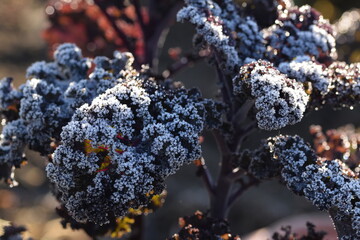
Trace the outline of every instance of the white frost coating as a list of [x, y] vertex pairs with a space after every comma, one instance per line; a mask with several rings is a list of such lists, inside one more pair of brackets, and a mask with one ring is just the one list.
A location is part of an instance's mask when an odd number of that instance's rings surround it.
[[85, 103], [89, 103], [98, 95], [104, 92], [120, 81], [121, 73], [124, 67], [128, 67], [133, 61], [132, 56], [128, 54], [117, 54], [117, 58], [111, 60], [105, 57], [97, 57], [93, 61], [96, 65], [89, 78], [87, 76], [91, 60], [82, 57], [80, 49], [73, 44], [66, 43], [59, 46], [54, 54], [54, 61], [49, 63], [43, 62], [37, 62], [31, 65], [27, 70], [26, 76], [30, 79], [17, 90], [12, 89], [11, 83], [11, 79], [5, 79], [0, 84], [0, 107], [3, 111], [10, 107], [18, 107], [19, 116], [26, 128], [26, 141], [31, 149], [38, 151], [44, 155], [51, 153], [55, 150], [51, 146], [51, 142], [60, 140], [59, 133], [62, 127], [68, 123], [76, 109]]
[[270, 59], [274, 61], [278, 64], [283, 60], [288, 61], [298, 56], [309, 55], [315, 57], [315, 59], [322, 62], [326, 62], [330, 58], [336, 58], [335, 41], [334, 34], [331, 26], [327, 20], [324, 20], [322, 16], [315, 10], [309, 6], [306, 5], [299, 8], [295, 7], [286, 10], [281, 13], [276, 23], [268, 28], [263, 30], [264, 38], [266, 39], [268, 47]]
[[336, 108], [352, 107], [359, 103], [360, 97], [360, 63], [347, 64], [344, 62], [335, 62], [326, 69], [326, 72], [331, 80], [331, 87], [330, 91], [326, 96], [326, 103]]
[[274, 130], [282, 128], [288, 125], [295, 124], [301, 120], [306, 109], [309, 98], [303, 88], [302, 84], [288, 78], [283, 74], [281, 73], [268, 62], [260, 60], [243, 66], [240, 70], [239, 74], [233, 81], [234, 91], [234, 95], [239, 97], [246, 96], [249, 98], [255, 99], [256, 119], [257, 119], [259, 128], [267, 130]]
[[[197, 31], [205, 40], [208, 44], [214, 46], [219, 52], [225, 56], [226, 65], [229, 71], [233, 70], [240, 60], [239, 59], [235, 47], [230, 45], [229, 36], [225, 35], [223, 27], [221, 24], [220, 16], [217, 16], [214, 14], [222, 12], [218, 5], [214, 3], [210, 0], [204, 2], [209, 10], [215, 15], [213, 16], [207, 16], [206, 12], [205, 12], [198, 8], [190, 5], [192, 3], [197, 1], [186, 1], [187, 6], [179, 11], [177, 17], [177, 21], [188, 21], [197, 26]], [[208, 21], [208, 17], [213, 17], [212, 21]]]
[[[26, 76], [28, 80], [17, 90], [12, 87], [12, 78], [6, 78], [0, 81], [0, 110], [5, 118], [3, 123], [7, 123], [3, 130], [0, 146], [0, 163], [3, 169], [0, 173], [0, 178], [11, 179], [13, 166], [18, 167], [24, 161], [23, 150], [26, 144], [31, 149], [40, 152], [43, 156], [53, 153], [55, 147], [60, 141], [60, 131], [70, 120], [76, 109], [85, 103], [89, 103], [97, 96], [121, 81], [123, 70], [132, 69], [133, 56], [128, 53], [115, 53], [116, 57], [111, 60], [105, 57], [97, 57], [93, 60], [82, 57], [81, 50], [73, 44], [67, 43], [59, 45], [54, 54], [54, 61], [47, 63], [43, 61], [32, 64], [27, 70]], [[96, 65], [89, 78], [88, 72], [91, 61]]]
[[317, 89], [323, 96], [329, 92], [331, 84], [331, 81], [325, 70], [325, 66], [314, 62], [310, 60], [309, 56], [301, 56], [296, 58], [293, 61], [280, 63], [278, 68], [282, 73], [287, 74], [288, 77], [296, 80], [302, 83], [310, 82], [315, 89]]
[[248, 17], [244, 19], [239, 16], [237, 6], [230, 0], [225, 0], [218, 4], [211, 0], [185, 0], [186, 6], [180, 10], [177, 16], [177, 20], [182, 22], [187, 21], [195, 25], [196, 27], [197, 34], [201, 36], [203, 41], [208, 45], [215, 49], [217, 54], [217, 59], [224, 69], [227, 74], [231, 73], [239, 68], [247, 57], [258, 59], [262, 57], [265, 51], [265, 47], [263, 38], [255, 21]]
[[[281, 176], [283, 180], [292, 191], [299, 195], [303, 195], [317, 207], [321, 210], [325, 210], [329, 211], [336, 225], [341, 224], [346, 228], [351, 239], [360, 239], [360, 227], [359, 223], [360, 215], [360, 206], [359, 202], [360, 196], [360, 184], [359, 180], [349, 168], [344, 163], [339, 160], [326, 160], [318, 158], [310, 147], [299, 137], [279, 136], [269, 141], [272, 156], [274, 161], [278, 162], [282, 165], [281, 170]], [[345, 235], [342, 239], [346, 239]]]
[[12, 81], [14, 80], [11, 78], [5, 78], [1, 80], [0, 81], [0, 110], [4, 112], [5, 111], [9, 110], [9, 107], [14, 106], [16, 106], [17, 103], [22, 96], [22, 94], [21, 92], [14, 89], [13, 86]]
[[[47, 174], [51, 181], [55, 184], [61, 199], [70, 215], [78, 222], [91, 222], [102, 225], [107, 223], [115, 217], [125, 216], [129, 208], [136, 208], [147, 205], [154, 194], [159, 194], [164, 188], [164, 181], [167, 176], [174, 173], [183, 165], [197, 159], [202, 155], [198, 138], [205, 125], [215, 126], [214, 117], [220, 119], [221, 113], [216, 113], [216, 103], [202, 100], [198, 91], [192, 90], [188, 91], [183, 88], [169, 89], [154, 83], [145, 76], [141, 75], [135, 71], [127, 71], [124, 79], [115, 86], [93, 100], [91, 104], [85, 104], [76, 111], [72, 119], [63, 129], [61, 136], [62, 145], [57, 148], [54, 154], [52, 163], [47, 165]], [[215, 108], [208, 111], [210, 106]]]
[[19, 167], [24, 160], [23, 153], [26, 143], [25, 141], [27, 134], [25, 126], [23, 120], [19, 119], [10, 122], [3, 127], [0, 139], [0, 165], [5, 163]]

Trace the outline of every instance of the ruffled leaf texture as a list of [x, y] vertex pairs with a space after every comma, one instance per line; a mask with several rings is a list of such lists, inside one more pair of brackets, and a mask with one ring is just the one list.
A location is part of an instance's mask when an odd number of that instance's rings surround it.
[[271, 177], [279, 177], [284, 184], [293, 192], [298, 195], [303, 196], [319, 209], [328, 211], [333, 220], [339, 234], [339, 239], [343, 240], [348, 239], [356, 239], [360, 238], [359, 224], [360, 214], [360, 183], [358, 177], [358, 173], [353, 172], [344, 162], [339, 159], [334, 159], [328, 160], [317, 156], [315, 152], [303, 139], [298, 136], [281, 136], [267, 139], [263, 146], [251, 154], [245, 156], [249, 159], [247, 168], [252, 174], [260, 179], [265, 179]]
[[4, 178], [9, 183], [13, 182], [12, 171], [13, 167], [19, 167], [24, 160], [23, 151], [26, 145], [31, 149], [39, 152], [43, 155], [51, 154], [59, 142], [61, 129], [69, 122], [76, 109], [85, 103], [89, 103], [97, 96], [114, 86], [122, 74], [122, 70], [130, 68], [133, 61], [132, 54], [116, 52], [113, 60], [103, 57], [98, 57], [93, 60], [82, 57], [81, 50], [73, 44], [61, 44], [54, 53], [54, 61], [48, 63], [43, 61], [35, 63], [28, 68], [26, 76], [28, 80], [17, 89], [13, 87], [11, 78], [5, 78], [0, 83], [0, 110], [4, 118], [3, 123], [6, 123], [2, 133], [0, 145], [0, 165], [4, 166], [0, 174], [0, 178]]
[[206, 125], [207, 119], [213, 127], [216, 119], [220, 120], [221, 113], [216, 111], [217, 107], [210, 107], [215, 103], [208, 100], [203, 100], [197, 90], [187, 90], [183, 88], [168, 88], [157, 84], [147, 77], [133, 70], [115, 86], [93, 100], [91, 104], [85, 104], [77, 110], [72, 119], [63, 129], [61, 136], [61, 144], [56, 150], [53, 156], [53, 162], [49, 164], [46, 169], [50, 181], [54, 183], [59, 193], [59, 197], [72, 217], [79, 222], [93, 222], [100, 225], [105, 224], [115, 217], [124, 216], [130, 208], [136, 208], [148, 204], [152, 196], [160, 193], [164, 188], [164, 179], [177, 171], [179, 167], [201, 157], [201, 150], [199, 140], [199, 135]]
[[302, 84], [293, 79], [288, 78], [285, 74], [280, 73], [272, 64], [266, 61], [260, 60], [242, 66], [238, 75], [233, 80], [233, 86], [234, 96], [241, 99], [253, 99], [256, 119], [259, 128], [266, 130], [274, 130], [282, 128], [288, 125], [294, 124], [300, 121], [304, 114], [309, 98], [304, 89]]

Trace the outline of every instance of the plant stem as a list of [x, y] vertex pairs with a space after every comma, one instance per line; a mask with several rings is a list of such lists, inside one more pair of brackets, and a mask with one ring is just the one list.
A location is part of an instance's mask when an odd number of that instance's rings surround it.
[[195, 161], [195, 163], [198, 167], [196, 175], [202, 177], [203, 180], [209, 195], [210, 196], [214, 195], [215, 192], [213, 180], [211, 174], [208, 169], [203, 158], [200, 159]]
[[232, 173], [231, 157], [231, 153], [227, 143], [223, 135], [219, 132], [215, 130], [213, 133], [215, 137], [217, 144], [222, 155], [221, 166], [220, 171], [215, 189], [215, 194], [210, 197], [211, 210], [210, 208], [211, 216], [220, 219], [226, 219], [228, 212], [228, 202], [233, 182], [228, 176]]
[[232, 124], [235, 126], [240, 127], [239, 125], [242, 125], [245, 120], [246, 119], [249, 112], [254, 105], [255, 101], [253, 100], [247, 100], [246, 102], [239, 107], [234, 107], [234, 109], [237, 109], [233, 116], [232, 120]]
[[[225, 75], [218, 64], [216, 64], [216, 68], [219, 80], [221, 84], [222, 100], [228, 107], [226, 118], [229, 124], [231, 124], [232, 128], [231, 137], [227, 136], [227, 138], [217, 130], [212, 131], [216, 140], [218, 148], [221, 153], [221, 168], [213, 194], [210, 195], [210, 212], [212, 217], [222, 219], [226, 219], [231, 205], [246, 189], [255, 184], [255, 181], [250, 179], [247, 184], [243, 184], [234, 192], [232, 192], [237, 181], [246, 175], [246, 171], [239, 169], [233, 169], [233, 163], [239, 152], [243, 141], [255, 128], [256, 124], [253, 122], [245, 123], [248, 114], [254, 103], [253, 101], [248, 101], [238, 108], [235, 106], [236, 102], [233, 96], [233, 91], [231, 78], [227, 75]], [[219, 59], [215, 50], [214, 54], [215, 59]]]
[[[232, 157], [232, 153], [226, 140], [224, 135], [219, 132], [218, 130], [214, 130], [213, 133], [218, 147], [221, 154], [221, 165], [220, 172], [218, 177], [216, 186], [214, 190], [214, 194], [210, 196], [210, 213], [212, 217], [220, 219], [226, 219], [228, 214], [228, 205], [230, 194], [232, 189], [233, 181], [229, 176], [232, 172], [232, 163], [231, 165]], [[217, 75], [222, 86], [221, 90], [224, 103], [228, 105], [229, 109], [227, 115], [227, 120], [231, 121], [232, 117], [232, 91], [229, 85], [227, 77], [223, 73], [220, 68], [218, 64], [216, 64]], [[215, 58], [218, 59], [215, 51]]]
[[210, 212], [212, 217], [220, 219], [225, 219], [227, 218], [229, 207], [228, 209], [228, 204], [231, 188], [232, 190], [232, 182], [227, 178], [221, 175], [220, 175], [218, 179], [217, 186], [215, 191], [215, 195], [213, 195], [210, 199], [211, 204], [211, 208]]
[[336, 209], [330, 209], [329, 212], [331, 218], [335, 227], [338, 237], [339, 240], [352, 239], [358, 239], [358, 236], [355, 229], [352, 226], [353, 221], [351, 217], [347, 214], [341, 213]]
[[249, 188], [259, 183], [259, 182], [256, 178], [249, 176], [250, 179], [249, 180], [247, 183], [242, 183], [237, 191], [233, 192], [229, 199], [228, 206], [229, 208], [234, 203], [239, 196]]
[[221, 94], [222, 92], [223, 101], [230, 109], [227, 114], [227, 119], [230, 120], [231, 120], [232, 110], [232, 92], [229, 86], [228, 82], [226, 78], [223, 74], [218, 64], [216, 64], [216, 69], [220, 84], [221, 84]]

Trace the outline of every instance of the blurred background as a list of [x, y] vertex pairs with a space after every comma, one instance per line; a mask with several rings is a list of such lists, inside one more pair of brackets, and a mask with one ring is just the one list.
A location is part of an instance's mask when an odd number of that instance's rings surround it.
[[[18, 187], [9, 189], [4, 185], [0, 185], [0, 219], [14, 222], [26, 226], [29, 230], [29, 234], [35, 239], [53, 240], [78, 239], [90, 239], [80, 231], [63, 230], [53, 209], [58, 205], [49, 192], [48, 184], [44, 172], [46, 161], [34, 152], [27, 151], [28, 164], [17, 171], [17, 179], [20, 183]], [[0, 78], [10, 76], [15, 79], [15, 85], [18, 86], [24, 82], [26, 68], [35, 61], [44, 60], [50, 61], [46, 43], [43, 39], [43, 32], [49, 25], [45, 12], [46, 0], [0, 0]], [[325, 225], [330, 221], [326, 215], [321, 213], [304, 199], [294, 195], [276, 181], [268, 181], [250, 189], [244, 194], [231, 210], [229, 218], [233, 232], [242, 236], [255, 230], [275, 223], [288, 217], [301, 216], [304, 227], [306, 221], [319, 217], [320, 221], [325, 221]], [[207, 193], [200, 180], [195, 175], [196, 168], [191, 165], [182, 168], [179, 173], [167, 179], [168, 195], [164, 206], [146, 218], [146, 240], [163, 239], [178, 231], [178, 217], [191, 214], [198, 210], [206, 211], [208, 204]], [[320, 124], [325, 129], [336, 128], [349, 123], [358, 127], [360, 122], [359, 108], [355, 107], [352, 111], [348, 110], [336, 111], [325, 109], [309, 114], [300, 124], [275, 132], [260, 132], [246, 141], [245, 147], [252, 148], [258, 146], [260, 139], [281, 133], [298, 134], [310, 141], [308, 130], [310, 124]], [[216, 96], [217, 88], [214, 70], [205, 63], [201, 62], [177, 74], [175, 78], [184, 82], [186, 87], [199, 87], [206, 98]], [[192, 44], [193, 27], [186, 24], [175, 24], [170, 31], [160, 58], [159, 69], [165, 69], [170, 59], [166, 49], [180, 46], [184, 52], [190, 52]], [[296, 5], [310, 4], [320, 11], [327, 18], [334, 23], [341, 17], [342, 13], [353, 8], [360, 8], [360, 1], [348, 0], [298, 0]], [[360, 61], [360, 16], [357, 23], [352, 17], [345, 21], [345, 26], [351, 26], [355, 29], [352, 35], [353, 39], [352, 44], [342, 44], [339, 53], [339, 59], [353, 62]], [[216, 175], [219, 155], [212, 137], [205, 133], [203, 148], [204, 156], [212, 173]]]

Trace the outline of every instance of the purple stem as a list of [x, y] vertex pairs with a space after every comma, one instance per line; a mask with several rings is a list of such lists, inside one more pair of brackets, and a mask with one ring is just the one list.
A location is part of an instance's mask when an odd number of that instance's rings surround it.
[[[233, 96], [231, 77], [224, 74], [218, 64], [216, 64], [216, 68], [219, 80], [222, 85], [221, 90], [222, 92], [223, 102], [229, 106], [226, 117], [230, 124], [232, 124], [233, 129], [232, 136], [227, 138], [217, 130], [213, 131], [219, 150], [221, 153], [221, 168], [214, 191], [214, 194], [210, 196], [211, 207], [210, 208], [211, 216], [220, 219], [226, 219], [228, 214], [229, 208], [232, 204], [246, 189], [255, 184], [255, 181], [251, 181], [247, 184], [243, 184], [238, 190], [232, 193], [233, 188], [236, 182], [242, 177], [246, 175], [246, 171], [240, 170], [237, 172], [234, 171], [232, 163], [238, 155], [241, 148], [242, 143], [247, 136], [255, 129], [256, 125], [252, 120], [247, 126], [244, 122], [249, 112], [253, 105], [253, 102], [246, 102], [240, 109], [236, 106], [236, 102]], [[216, 60], [220, 59], [215, 50], [214, 54]], [[239, 109], [238, 112], [234, 109]], [[238, 121], [240, 117], [240, 124]]]
[[348, 213], [340, 212], [339, 209], [329, 209], [329, 213], [332, 220], [337, 233], [338, 237], [339, 240], [348, 239], [358, 239], [358, 235], [356, 229], [354, 229], [353, 220], [349, 215]]
[[232, 154], [224, 137], [219, 131], [215, 130], [214, 129], [213, 133], [215, 137], [217, 144], [222, 155], [221, 166], [220, 171], [215, 189], [215, 194], [210, 197], [211, 209], [210, 207], [211, 216], [215, 218], [222, 219], [226, 219], [228, 212], [228, 203], [230, 194], [232, 187], [233, 182], [228, 176], [232, 171], [231, 158]]
[[259, 181], [255, 178], [251, 176], [248, 177], [250, 178], [249, 181], [246, 183], [245, 183], [242, 181], [240, 181], [240, 187], [234, 192], [233, 192], [229, 198], [228, 205], [229, 207], [236, 201], [239, 196], [249, 188], [259, 183]]
[[205, 161], [202, 157], [199, 161], [200, 161], [200, 165], [199, 163], [197, 171], [196, 175], [202, 177], [203, 180], [209, 195], [210, 196], [215, 194], [215, 188], [211, 173], [209, 171], [205, 163]]
[[[224, 103], [228, 105], [230, 107], [230, 111], [228, 111], [227, 115], [227, 119], [230, 120], [231, 118], [232, 110], [232, 91], [225, 76], [223, 74], [218, 64], [216, 64], [216, 69], [217, 73], [221, 86], [221, 90], [223, 98]], [[217, 57], [216, 59], [218, 59]]]

